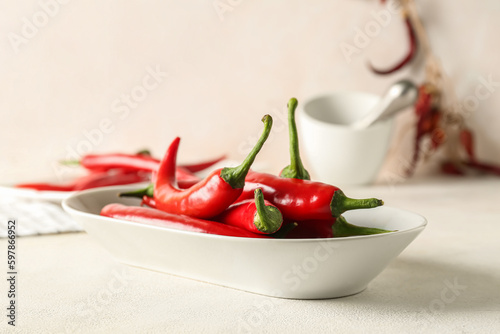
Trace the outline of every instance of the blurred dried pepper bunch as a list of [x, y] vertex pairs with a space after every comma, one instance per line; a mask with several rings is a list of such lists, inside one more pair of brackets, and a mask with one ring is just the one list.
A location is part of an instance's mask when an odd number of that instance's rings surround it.
[[[407, 176], [413, 175], [419, 162], [427, 159], [442, 146], [446, 146], [446, 158], [440, 166], [443, 173], [457, 175], [464, 175], [473, 170], [500, 175], [500, 167], [490, 163], [486, 163], [478, 160], [475, 153], [474, 136], [471, 130], [465, 125], [465, 118], [462, 112], [450, 80], [445, 74], [438, 60], [432, 51], [426, 33], [415, 6], [414, 0], [393, 0], [399, 2], [409, 39], [409, 46], [407, 54], [402, 60], [389, 69], [381, 70], [370, 65], [371, 70], [375, 73], [381, 75], [387, 75], [393, 73], [410, 64], [420, 50], [423, 54], [425, 66], [425, 80], [419, 87], [419, 96], [414, 107], [416, 117], [413, 153], [406, 169]], [[387, 0], [380, 0], [383, 5]], [[423, 146], [424, 140], [428, 144]]]

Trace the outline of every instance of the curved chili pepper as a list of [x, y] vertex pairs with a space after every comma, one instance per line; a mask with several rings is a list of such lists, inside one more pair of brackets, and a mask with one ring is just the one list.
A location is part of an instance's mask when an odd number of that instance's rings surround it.
[[246, 183], [243, 192], [237, 201], [248, 199], [253, 197], [254, 190], [261, 187], [265, 198], [275, 205], [281, 212], [285, 218], [293, 221], [326, 220], [340, 216], [343, 212], [354, 209], [373, 208], [383, 205], [383, 201], [375, 198], [365, 199], [354, 199], [346, 197], [344, 193], [337, 187], [323, 183], [297, 179], [287, 179], [265, 173], [258, 173], [250, 170], [245, 180]]
[[252, 199], [236, 203], [228, 207], [221, 215], [218, 216], [213, 220], [226, 224], [239, 227], [255, 233], [268, 234], [274, 233], [280, 229], [283, 221], [283, 217], [280, 211], [271, 203], [265, 200], [261, 188], [255, 190], [254, 195], [255, 199]]
[[182, 215], [173, 214], [151, 208], [127, 206], [120, 204], [108, 204], [102, 209], [101, 214], [103, 216], [130, 221], [143, 224], [193, 232], [212, 234], [237, 237], [258, 238], [267, 238], [267, 236], [250, 232], [244, 229], [215, 222], [203, 220]]
[[243, 162], [239, 167], [218, 169], [214, 171], [204, 179], [189, 189], [181, 190], [177, 188], [175, 175], [176, 157], [180, 139], [178, 137], [173, 141], [159, 167], [156, 183], [154, 187], [154, 197], [158, 209], [172, 213], [183, 214], [194, 217], [201, 218], [211, 218], [221, 213], [235, 201], [239, 197], [243, 190], [245, 183], [245, 178], [256, 156], [269, 136], [272, 125], [272, 120], [271, 116], [265, 115], [262, 120], [264, 123], [264, 129], [263, 133], [255, 146]]
[[369, 65], [371, 70], [375, 73], [381, 75], [385, 75], [393, 73], [397, 71], [406, 65], [411, 62], [411, 61], [415, 56], [417, 52], [417, 39], [414, 27], [408, 15], [405, 15], [405, 24], [407, 29], [410, 45], [409, 50], [406, 56], [398, 63], [393, 67], [385, 70], [381, 70], [376, 68], [370, 63]]
[[286, 178], [293, 178], [297, 179], [310, 180], [310, 176], [308, 171], [304, 167], [300, 158], [299, 145], [296, 125], [295, 120], [295, 111], [299, 102], [294, 98], [291, 98], [288, 103], [288, 123], [289, 127], [290, 155], [291, 163], [287, 166], [281, 171], [280, 176]]

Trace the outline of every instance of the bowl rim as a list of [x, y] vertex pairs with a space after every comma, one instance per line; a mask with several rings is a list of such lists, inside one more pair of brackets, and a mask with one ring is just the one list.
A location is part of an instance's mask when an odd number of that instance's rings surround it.
[[[71, 202], [79, 200], [80, 197], [92, 195], [94, 193], [117, 192], [117, 190], [128, 190], [132, 188], [131, 186], [110, 186], [76, 192], [63, 200], [62, 205], [63, 209], [70, 215], [79, 215], [88, 218], [96, 219], [96, 217], [107, 221], [136, 227], [147, 228], [157, 230], [169, 231], [175, 233], [186, 234], [205, 238], [220, 239], [247, 242], [269, 242], [286, 243], [321, 242], [329, 241], [330, 242], [342, 242], [348, 240], [362, 239], [381, 238], [408, 233], [423, 229], [427, 226], [428, 220], [423, 216], [414, 212], [389, 206], [382, 206], [381, 209], [388, 209], [416, 216], [422, 220], [419, 225], [408, 229], [400, 230], [388, 233], [369, 235], [356, 236], [332, 238], [308, 238], [298, 239], [252, 238], [228, 236], [180, 230], [164, 227], [137, 223], [121, 219], [111, 218], [80, 210], [72, 207]], [[119, 197], [114, 203], [119, 203]]]

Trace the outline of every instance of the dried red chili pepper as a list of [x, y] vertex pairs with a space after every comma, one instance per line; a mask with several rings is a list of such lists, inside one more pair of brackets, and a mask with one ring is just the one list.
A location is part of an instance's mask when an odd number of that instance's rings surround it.
[[435, 94], [435, 90], [432, 85], [425, 83], [419, 87], [419, 95], [415, 105], [415, 111], [417, 118], [416, 131], [415, 135], [412, 160], [407, 171], [407, 175], [413, 175], [420, 157], [421, 149], [421, 143], [425, 136], [430, 135], [431, 137], [431, 147], [435, 150], [443, 143], [445, 138], [443, 130], [440, 127], [441, 114], [440, 110], [436, 108], [434, 101], [436, 99]]
[[187, 216], [169, 213], [155, 209], [150, 208], [126, 206], [121, 204], [108, 204], [102, 209], [101, 214], [103, 216], [149, 225], [186, 231], [237, 237], [258, 238], [267, 238], [267, 236], [260, 234], [256, 234], [240, 228], [211, 221], [208, 221]]
[[471, 130], [467, 128], [465, 128], [460, 131], [459, 138], [461, 144], [467, 154], [469, 161], [473, 162], [476, 161], [475, 151], [474, 148], [474, 144], [473, 135]]
[[398, 63], [393, 67], [385, 70], [381, 70], [376, 68], [371, 64], [369, 64], [371, 70], [375, 73], [381, 75], [385, 75], [393, 73], [404, 67], [406, 65], [410, 63], [417, 53], [418, 45], [416, 34], [411, 20], [407, 14], [404, 18], [405, 20], [405, 27], [406, 25], [409, 41], [409, 50], [406, 56]]
[[211, 218], [221, 213], [239, 197], [245, 184], [245, 178], [256, 156], [262, 147], [269, 135], [272, 125], [272, 120], [271, 116], [267, 115], [262, 120], [264, 123], [264, 131], [256, 145], [245, 159], [242, 164], [237, 167], [231, 168], [217, 169], [204, 179], [189, 189], [181, 190], [177, 188], [175, 175], [176, 159], [180, 138], [177, 138], [173, 141], [159, 167], [156, 183], [154, 187], [154, 197], [158, 209], [172, 213], [183, 214], [199, 218]]
[[280, 229], [283, 221], [283, 217], [280, 211], [271, 203], [265, 200], [261, 189], [256, 189], [255, 192], [254, 199], [251, 199], [235, 203], [230, 206], [220, 215], [213, 219], [218, 222], [242, 228], [255, 233], [268, 234], [274, 233]]
[[498, 175], [500, 176], [500, 166], [494, 165], [496, 164], [477, 162], [479, 161], [466, 161], [465, 164], [469, 167], [470, 167], [479, 171], [485, 172], [493, 174]]
[[318, 220], [327, 220], [332, 217], [337, 217], [347, 210], [370, 208], [377, 207], [383, 205], [383, 201], [374, 198], [366, 199], [354, 199], [346, 197], [344, 193], [337, 187], [323, 183], [297, 179], [291, 179], [283, 178], [269, 174], [250, 171], [245, 180], [245, 187], [238, 201], [252, 198], [255, 189], [261, 188], [265, 198], [275, 205], [281, 212], [286, 219], [295, 221]]
[[458, 165], [452, 162], [450, 162], [449, 161], [441, 164], [441, 171], [446, 174], [452, 175], [456, 175], [461, 176], [465, 175], [464, 171], [460, 169]]
[[306, 180], [310, 180], [310, 176], [308, 171], [304, 167], [301, 160], [300, 155], [298, 139], [297, 130], [295, 120], [295, 113], [298, 103], [297, 99], [291, 98], [288, 103], [288, 116], [290, 155], [291, 163], [287, 166], [281, 171], [280, 176], [286, 178], [293, 178]]

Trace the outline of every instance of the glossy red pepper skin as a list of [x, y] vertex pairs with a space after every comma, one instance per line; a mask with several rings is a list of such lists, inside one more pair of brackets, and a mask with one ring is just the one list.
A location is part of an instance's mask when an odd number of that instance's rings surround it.
[[255, 192], [255, 199], [246, 200], [233, 204], [224, 211], [221, 215], [217, 216], [214, 220], [228, 225], [239, 227], [254, 233], [263, 234], [271, 234], [276, 232], [281, 228], [283, 221], [283, 217], [277, 208], [271, 203], [265, 200], [260, 189]]
[[254, 147], [241, 164], [238, 167], [218, 169], [214, 171], [204, 179], [198, 183], [187, 189], [182, 190], [177, 187], [176, 178], [176, 159], [180, 138], [174, 139], [161, 162], [156, 178], [153, 195], [158, 209], [171, 213], [182, 214], [198, 218], [211, 218], [220, 214], [236, 200], [242, 193], [245, 182], [245, 178], [252, 164], [268, 137], [271, 130], [273, 121], [271, 115], [266, 115], [261, 119], [264, 124], [264, 129], [259, 139]]
[[91, 170], [107, 170], [119, 168], [120, 169], [126, 169], [132, 171], [150, 171], [155, 170], [158, 168], [160, 161], [150, 156], [141, 154], [134, 154], [136, 155], [117, 153], [111, 154], [90, 154], [86, 155], [81, 159], [80, 164], [85, 168]]
[[383, 201], [375, 198], [365, 199], [353, 199], [346, 197], [342, 191], [337, 187], [324, 183], [298, 179], [283, 178], [270, 174], [250, 171], [245, 180], [245, 186], [242, 194], [237, 201], [245, 200], [251, 198], [255, 189], [261, 188], [265, 198], [275, 205], [281, 212], [284, 218], [294, 221], [325, 220], [329, 220], [333, 217], [339, 217], [344, 211], [356, 209], [372, 208], [383, 205]]
[[[80, 162], [81, 165], [87, 169], [93, 171], [106, 171], [114, 169], [117, 169], [129, 171], [144, 171], [148, 172], [157, 170], [160, 164], [160, 160], [150, 157], [151, 156], [141, 154], [135, 155], [117, 153], [115, 154], [89, 155], [84, 156]], [[187, 168], [179, 165], [176, 169], [176, 177], [181, 180], [201, 180]], [[210, 166], [211, 162], [206, 165]]]
[[142, 197], [141, 206], [145, 205], [150, 207], [151, 208], [156, 208], [156, 203], [154, 199], [155, 198], [150, 197], [146, 195], [145, 195]]
[[255, 189], [261, 188], [265, 198], [275, 205], [282, 213], [285, 218], [293, 221], [326, 220], [332, 218], [332, 214], [330, 206], [334, 193], [340, 189], [327, 184], [304, 180], [283, 178], [270, 174], [250, 171], [245, 180], [245, 187], [242, 194], [237, 201], [245, 200], [253, 198]]
[[41, 183], [19, 184], [15, 186], [18, 188], [27, 188], [42, 191], [75, 191], [107, 186], [131, 184], [149, 181], [150, 177], [147, 173], [119, 171], [114, 172], [116, 173], [102, 172], [96, 172], [78, 178], [70, 184], [64, 185], [60, 185], [45, 183]]
[[155, 209], [142, 207], [134, 207], [117, 204], [109, 204], [102, 209], [101, 214], [103, 216], [130, 221], [143, 224], [169, 228], [179, 230], [202, 233], [236, 237], [257, 238], [266, 238], [266, 236], [253, 233], [243, 229], [233, 226], [226, 225], [216, 222], [204, 220], [182, 215], [172, 214]]
[[[83, 157], [80, 162], [80, 165], [89, 170], [98, 170], [103, 171], [118, 168], [133, 171], [153, 171], [158, 169], [160, 162], [160, 160], [144, 154], [134, 154], [113, 153], [109, 154], [90, 154]], [[226, 158], [226, 156], [221, 156], [219, 158], [195, 164], [179, 165], [177, 171], [179, 175], [194, 175], [194, 173], [202, 171], [210, 167]]]
[[182, 214], [198, 218], [211, 218], [216, 216], [221, 213], [235, 201], [240, 195], [243, 190], [242, 188], [234, 189], [220, 176], [222, 169], [215, 170], [203, 180], [187, 189], [181, 190], [176, 185], [175, 168], [176, 170], [176, 159], [180, 138], [176, 137], [170, 146], [159, 168], [157, 178], [154, 189], [154, 198], [158, 209], [169, 213]]

